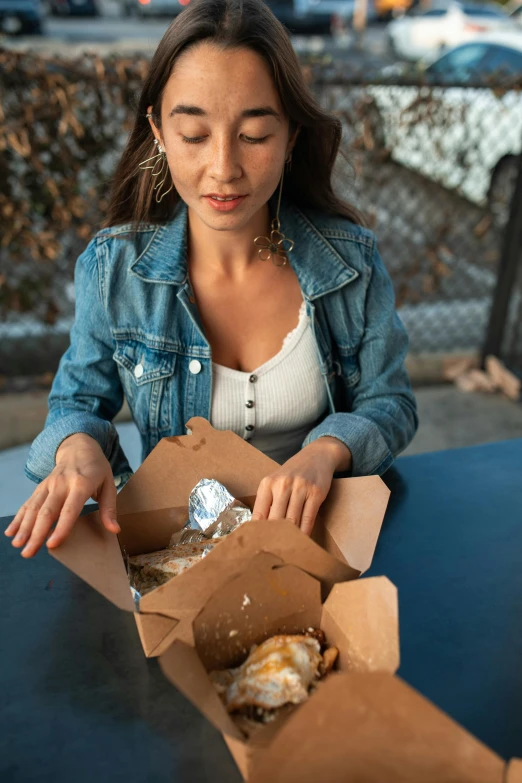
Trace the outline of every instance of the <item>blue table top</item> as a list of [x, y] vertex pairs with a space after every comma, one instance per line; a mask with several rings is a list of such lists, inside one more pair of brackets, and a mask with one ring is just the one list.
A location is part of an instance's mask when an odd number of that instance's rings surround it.
[[[0, 548], [2, 595], [0, 610], [0, 780], [10, 783], [51, 780], [55, 783], [129, 782], [240, 781], [240, 776], [218, 732], [164, 680], [156, 661], [144, 659], [132, 616], [122, 613], [44, 552], [27, 564], [8, 545]], [[402, 660], [399, 674], [504, 758], [522, 754], [522, 439], [488, 445], [403, 458], [384, 477], [393, 492], [369, 576], [385, 574], [398, 586]]]
[[393, 492], [369, 575], [386, 574], [398, 588], [401, 658], [400, 675], [504, 758], [522, 755], [522, 438], [478, 447], [431, 453], [399, 459], [384, 479]]

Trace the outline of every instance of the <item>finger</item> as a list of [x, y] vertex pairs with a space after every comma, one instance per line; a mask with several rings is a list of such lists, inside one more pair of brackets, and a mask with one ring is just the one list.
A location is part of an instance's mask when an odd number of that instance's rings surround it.
[[47, 541], [47, 548], [54, 548], [58, 546], [67, 538], [80, 514], [87, 499], [85, 492], [77, 489], [69, 493], [62, 508], [57, 524], [51, 536]]
[[252, 514], [252, 519], [254, 520], [267, 519], [272, 502], [272, 490], [270, 484], [263, 480], [260, 484], [258, 490]]
[[281, 480], [277, 481], [272, 491], [272, 503], [268, 517], [270, 519], [282, 519], [286, 517], [289, 502], [292, 492], [292, 481]]
[[300, 525], [303, 509], [306, 501], [307, 495], [306, 487], [302, 486], [302, 487], [297, 486], [293, 490], [288, 505], [286, 514], [286, 518], [290, 520], [299, 527]]
[[67, 491], [63, 490], [59, 492], [54, 491], [48, 495], [47, 499], [41, 508], [37, 516], [30, 536], [21, 554], [25, 559], [34, 556], [43, 544], [51, 528], [59, 517]]
[[27, 509], [27, 505], [25, 502], [20, 508], [4, 532], [5, 535], [10, 537], [15, 535], [20, 526], [22, 520]]
[[310, 535], [313, 529], [314, 525], [322, 500], [320, 496], [310, 495], [307, 499], [304, 505], [301, 517], [300, 527], [301, 531], [307, 535]]
[[20, 522], [18, 530], [12, 542], [13, 546], [18, 548], [24, 546], [30, 536], [37, 516], [41, 508], [47, 497], [48, 493], [47, 488], [36, 493], [34, 493], [25, 505], [25, 512]]
[[101, 521], [109, 532], [118, 533], [122, 531], [117, 522], [116, 502], [117, 494], [116, 487], [111, 473], [110, 478], [104, 481], [98, 498], [99, 512]]

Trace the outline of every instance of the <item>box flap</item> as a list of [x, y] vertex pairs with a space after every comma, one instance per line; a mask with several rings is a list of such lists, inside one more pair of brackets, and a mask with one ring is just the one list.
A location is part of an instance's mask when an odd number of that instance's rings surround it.
[[522, 759], [512, 759], [507, 766], [506, 772], [505, 783], [522, 783]]
[[385, 577], [372, 577], [335, 585], [323, 606], [321, 626], [329, 643], [340, 648], [339, 664], [342, 671], [382, 671], [393, 673], [397, 671], [399, 662], [398, 601], [396, 587]]
[[279, 465], [231, 431], [215, 430], [206, 419], [197, 417], [190, 420], [187, 425], [192, 431], [191, 435], [163, 438], [147, 457], [118, 495], [118, 514], [134, 513], [187, 506], [190, 492], [202, 477], [213, 478], [221, 482], [235, 498], [255, 496], [260, 482], [263, 477], [277, 469]]
[[249, 779], [252, 783], [264, 783], [272, 779], [280, 783], [316, 783], [321, 780], [330, 783], [471, 783], [502, 783], [505, 762], [422, 696], [393, 675], [382, 673], [364, 674], [360, 673], [340, 674], [332, 673], [320, 686], [312, 699], [300, 706], [285, 723], [272, 742], [257, 758]]
[[238, 740], [243, 740], [241, 733], [229, 716], [194, 648], [180, 641], [176, 640], [158, 660], [162, 670], [167, 679], [196, 706], [217, 729]]
[[164, 617], [156, 614], [145, 614], [135, 613], [136, 624], [141, 637], [145, 655], [148, 657], [158, 655], [160, 646], [168, 639], [171, 644], [175, 637], [171, 637], [172, 633], [178, 624], [178, 621], [171, 618]]
[[390, 495], [390, 491], [379, 476], [367, 476], [333, 480], [329, 494], [322, 507], [314, 531], [314, 540], [337, 558], [340, 552], [351, 566], [361, 572], [366, 571], [371, 564]]
[[[159, 659], [161, 668], [170, 681], [178, 687], [213, 724], [225, 734], [244, 741], [243, 737], [225, 710], [206, 672], [237, 666], [245, 659], [252, 646], [277, 633], [290, 633], [301, 632], [309, 626], [318, 627], [321, 619], [321, 599], [319, 582], [296, 567], [282, 564], [280, 559], [270, 554], [261, 553], [245, 564], [242, 573], [234, 577], [213, 594], [194, 622], [195, 647], [176, 641]], [[271, 737], [276, 727], [275, 722], [264, 728], [263, 734]], [[284, 714], [281, 723], [288, 718]], [[221, 708], [216, 707], [216, 698]]]
[[[196, 417], [187, 422], [193, 434], [179, 437], [163, 438], [157, 445], [118, 495], [118, 519], [122, 529], [122, 542], [129, 555], [153, 551], [166, 545], [172, 533], [180, 528], [187, 518], [186, 510], [190, 493], [201, 478], [213, 478], [221, 482], [233, 496], [250, 505], [256, 495], [260, 481], [280, 466], [231, 431], [215, 430], [206, 419]], [[367, 569], [371, 563], [390, 493], [383, 481], [377, 476], [334, 479], [329, 494], [322, 507], [315, 526], [314, 539], [335, 557], [344, 561], [359, 573]]]
[[249, 770], [253, 761], [254, 752], [248, 744], [243, 741], [240, 741], [225, 734], [223, 737], [233, 758], [244, 780], [248, 779]]
[[134, 513], [118, 514], [118, 520], [121, 530], [119, 538], [122, 549], [129, 556], [149, 553], [163, 549], [169, 545], [172, 534], [184, 526], [188, 518], [188, 509], [186, 505], [182, 507], [175, 507]]
[[301, 633], [308, 627], [319, 627], [322, 609], [320, 583], [315, 579], [296, 567], [282, 563], [281, 559], [271, 554], [262, 553], [252, 558], [245, 571], [220, 588], [210, 599], [194, 621], [194, 634], [195, 646], [206, 671], [235, 667], [243, 663], [253, 644], [259, 644], [275, 634]]
[[134, 611], [134, 604], [124, 563], [121, 553], [119, 541], [116, 535], [106, 530], [99, 518], [98, 511], [79, 517], [66, 540], [57, 548], [48, 550], [53, 557], [72, 571], [119, 608], [129, 611]]
[[219, 587], [242, 572], [246, 564], [259, 552], [269, 552], [288, 564], [296, 566], [313, 576], [328, 590], [337, 582], [356, 578], [358, 572], [331, 556], [304, 534], [289, 520], [266, 520], [248, 522], [225, 539], [199, 563], [142, 598], [140, 605], [140, 612], [150, 612], [172, 617], [181, 621], [176, 629], [177, 638], [193, 644], [193, 622], [196, 616]]

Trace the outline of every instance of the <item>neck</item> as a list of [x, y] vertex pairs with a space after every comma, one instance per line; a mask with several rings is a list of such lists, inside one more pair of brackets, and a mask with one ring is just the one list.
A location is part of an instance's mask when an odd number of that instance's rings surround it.
[[188, 249], [191, 268], [204, 264], [206, 271], [225, 277], [241, 277], [258, 259], [258, 249], [254, 244], [254, 239], [258, 236], [270, 236], [270, 214], [268, 204], [265, 204], [246, 225], [236, 230], [218, 230], [208, 227], [189, 207], [188, 212]]

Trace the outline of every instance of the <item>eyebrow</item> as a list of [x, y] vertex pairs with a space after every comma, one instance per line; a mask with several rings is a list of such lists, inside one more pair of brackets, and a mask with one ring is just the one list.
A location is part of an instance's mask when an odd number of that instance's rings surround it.
[[[281, 115], [270, 106], [261, 106], [244, 110], [241, 114], [242, 118], [262, 117], [267, 116], [272, 116], [279, 121], [281, 121]], [[170, 111], [169, 118], [178, 114], [183, 114], [193, 116], [200, 116], [205, 117], [209, 115], [201, 108], [197, 106], [191, 105], [178, 104]]]

